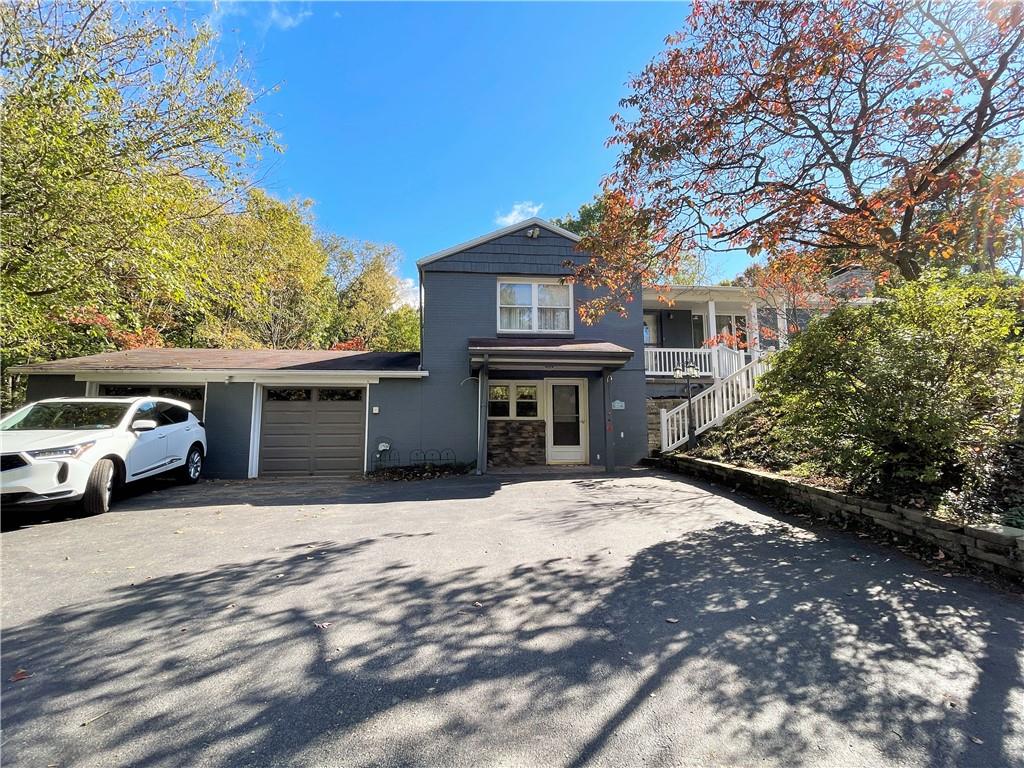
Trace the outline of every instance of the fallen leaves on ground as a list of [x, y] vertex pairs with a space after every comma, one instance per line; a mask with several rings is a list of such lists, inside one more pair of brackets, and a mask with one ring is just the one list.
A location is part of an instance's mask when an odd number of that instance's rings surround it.
[[32, 673], [30, 673], [26, 670], [22, 668], [18, 668], [10, 679], [10, 682], [18, 682], [32, 677]]

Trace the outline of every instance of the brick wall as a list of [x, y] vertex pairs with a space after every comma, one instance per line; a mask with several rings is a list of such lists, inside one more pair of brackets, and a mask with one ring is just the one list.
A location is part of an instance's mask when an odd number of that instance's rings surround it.
[[488, 421], [487, 464], [491, 467], [508, 467], [542, 465], [546, 463], [545, 421], [541, 420], [518, 421], [512, 420], [502, 421]]
[[691, 457], [680, 456], [659, 458], [653, 462], [662, 468], [738, 488], [754, 495], [794, 502], [831, 521], [856, 525], [882, 528], [934, 546], [961, 562], [1024, 581], [1024, 530], [995, 524], [963, 525], [932, 516], [925, 512], [813, 486], [774, 474]]

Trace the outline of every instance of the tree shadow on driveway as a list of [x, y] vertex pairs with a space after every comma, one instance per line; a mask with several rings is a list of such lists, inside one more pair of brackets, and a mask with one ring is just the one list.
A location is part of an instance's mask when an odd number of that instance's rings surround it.
[[[807, 765], [824, 764], [1019, 765], [1022, 745], [1020, 651], [1024, 611], [1018, 601], [968, 581], [923, 575], [880, 557], [851, 560], [845, 546], [772, 521], [758, 526], [723, 522], [637, 551], [625, 568], [613, 567], [599, 555], [522, 563], [508, 570], [472, 565], [429, 573], [413, 562], [371, 557], [382, 541], [308, 542], [275, 557], [154, 579], [109, 591], [101, 602], [69, 606], [4, 632], [4, 763], [11, 765], [269, 765], [694, 763]], [[17, 684], [6, 682], [19, 666], [34, 676]]]

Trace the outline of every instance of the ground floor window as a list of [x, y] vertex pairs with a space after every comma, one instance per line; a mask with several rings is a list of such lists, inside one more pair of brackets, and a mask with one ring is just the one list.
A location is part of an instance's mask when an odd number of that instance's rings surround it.
[[540, 394], [541, 388], [537, 382], [491, 382], [488, 387], [488, 419], [539, 419], [541, 414], [540, 403]]
[[131, 384], [99, 384], [96, 391], [99, 397], [163, 397], [183, 401], [189, 404], [193, 413], [201, 420], [204, 414], [205, 386], [201, 384], [197, 385], [169, 385]]

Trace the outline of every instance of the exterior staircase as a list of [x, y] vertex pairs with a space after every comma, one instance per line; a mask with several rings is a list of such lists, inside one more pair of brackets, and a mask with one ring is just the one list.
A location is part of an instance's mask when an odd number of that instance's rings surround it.
[[[757, 379], [768, 369], [769, 357], [761, 357], [739, 368], [724, 378], [716, 379], [711, 387], [692, 397], [691, 402], [694, 424], [694, 434], [698, 435], [711, 428], [719, 425], [730, 415], [758, 398], [755, 386]], [[687, 402], [676, 407], [660, 410], [661, 452], [665, 453], [677, 449], [688, 441], [689, 426]]]

